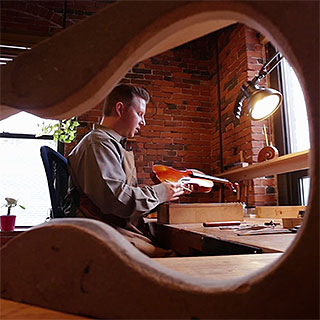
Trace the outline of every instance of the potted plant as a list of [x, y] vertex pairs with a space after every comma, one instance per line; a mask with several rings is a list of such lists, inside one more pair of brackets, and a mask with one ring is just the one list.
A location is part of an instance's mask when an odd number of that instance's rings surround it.
[[[53, 139], [55, 142], [59, 141], [63, 143], [70, 143], [75, 139], [77, 132], [77, 127], [81, 124], [77, 121], [76, 117], [73, 117], [69, 119], [65, 119], [58, 122], [48, 123], [50, 124], [45, 124], [45, 122], [42, 123], [42, 127], [41, 132], [36, 135], [36, 137], [39, 137], [46, 134], [51, 134], [53, 135]], [[38, 126], [40, 126], [39, 123]]]
[[21, 205], [19, 205], [18, 204], [18, 200], [11, 198], [7, 197], [6, 199], [5, 197], [6, 202], [3, 206], [7, 207], [7, 215], [4, 215], [0, 216], [1, 230], [2, 231], [12, 231], [14, 230], [16, 217], [15, 215], [11, 215], [11, 208], [12, 208], [18, 205], [20, 207], [20, 208], [25, 209], [25, 207]]

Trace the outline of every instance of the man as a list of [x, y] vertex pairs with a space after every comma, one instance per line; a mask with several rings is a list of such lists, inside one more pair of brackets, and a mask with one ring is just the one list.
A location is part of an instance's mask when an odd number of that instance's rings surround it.
[[160, 204], [169, 201], [173, 201], [185, 193], [182, 183], [167, 182], [152, 186], [137, 186], [136, 174], [134, 164], [133, 153], [126, 151], [122, 145], [122, 141], [127, 138], [133, 138], [146, 123], [145, 119], [146, 105], [149, 101], [149, 93], [144, 89], [123, 84], [115, 87], [106, 99], [101, 122], [95, 125], [92, 131], [86, 135], [72, 151], [68, 157], [69, 167], [73, 185], [75, 185], [80, 195], [80, 203], [76, 215], [101, 220], [111, 225], [128, 238], [131, 243], [150, 256], [165, 256], [165, 251], [152, 245], [148, 228], [143, 219], [144, 216]]

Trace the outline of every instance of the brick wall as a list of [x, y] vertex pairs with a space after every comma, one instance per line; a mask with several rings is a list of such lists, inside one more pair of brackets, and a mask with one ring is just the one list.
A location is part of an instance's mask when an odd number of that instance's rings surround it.
[[[211, 66], [213, 76], [210, 85], [212, 96], [213, 111], [213, 135], [214, 139], [211, 140], [211, 149], [213, 161], [212, 166], [213, 174], [218, 173], [225, 170], [233, 164], [243, 161], [251, 163], [257, 162], [258, 153], [266, 144], [262, 126], [266, 126], [269, 137], [269, 141], [272, 141], [271, 124], [271, 120], [257, 122], [251, 121], [247, 116], [242, 116], [239, 121], [232, 116], [235, 101], [238, 94], [244, 81], [252, 79], [258, 72], [265, 62], [265, 55], [264, 46], [260, 44], [257, 32], [241, 24], [237, 24], [224, 29], [223, 31], [218, 32], [212, 42], [213, 58]], [[247, 187], [242, 188], [241, 200], [251, 205], [275, 205], [277, 202], [276, 184], [274, 178], [263, 178], [255, 179], [246, 183]], [[220, 105], [222, 152], [223, 156], [221, 160], [220, 145], [218, 138], [220, 135], [218, 86], [217, 81], [218, 72], [219, 70], [220, 86]], [[228, 201], [234, 201], [234, 195], [227, 189], [225, 192], [225, 199]], [[219, 69], [217, 65], [217, 49], [218, 53]], [[240, 158], [240, 152], [243, 152], [243, 160]]]
[[[151, 94], [152, 100], [147, 106], [146, 120], [147, 124], [142, 130], [139, 136], [136, 136], [133, 146], [135, 153], [139, 183], [146, 184], [153, 184], [150, 175], [150, 170], [153, 164], [162, 164], [174, 167], [178, 169], [195, 168], [210, 174], [212, 161], [210, 147], [210, 142], [212, 134], [212, 111], [209, 81], [211, 75], [209, 71], [211, 57], [208, 57], [208, 39], [203, 38], [174, 49], [141, 62], [134, 66], [126, 75], [121, 82], [145, 87]], [[80, 133], [77, 138], [80, 139], [85, 131], [92, 126], [92, 123], [98, 121], [101, 114], [103, 102], [93, 110], [79, 117], [81, 124]], [[212, 194], [193, 194], [183, 198], [182, 202], [197, 201], [214, 201]], [[66, 147], [66, 152], [70, 151], [74, 144]]]
[[[238, 24], [226, 28], [141, 62], [134, 66], [120, 82], [143, 86], [151, 93], [152, 101], [148, 106], [146, 117], [147, 125], [133, 143], [138, 171], [139, 183], [151, 184], [150, 169], [153, 164], [160, 163], [180, 169], [187, 168], [195, 168], [209, 174], [218, 174], [228, 166], [240, 161], [240, 152], [243, 152], [244, 160], [250, 163], [256, 162], [259, 150], [266, 145], [263, 133], [263, 123], [267, 126], [270, 141], [272, 140], [271, 121], [253, 123], [246, 117], [241, 117], [240, 121], [235, 121], [232, 115], [234, 102], [243, 82], [253, 77], [265, 61], [264, 47], [260, 43], [255, 31]], [[1, 1], [1, 32], [49, 36], [63, 29], [64, 17], [63, 1], [31, 1]], [[248, 182], [247, 197], [242, 193], [241, 200], [253, 204], [276, 204], [277, 195], [274, 178], [268, 177]], [[110, 1], [87, 1], [69, 0], [66, 18], [66, 27], [81, 20], [108, 5]], [[103, 105], [102, 101], [89, 112], [78, 117], [81, 123], [76, 142], [65, 146], [66, 155], [80, 138], [91, 129], [93, 123], [99, 122]], [[218, 183], [210, 194], [195, 194], [184, 197], [183, 202], [196, 201], [203, 202], [220, 200], [218, 191], [219, 187]], [[225, 201], [236, 201], [235, 195], [225, 189]], [[217, 48], [218, 50], [219, 69], [217, 67]], [[220, 109], [221, 123], [219, 117], [219, 104]], [[223, 157], [219, 156], [222, 148]], [[218, 89], [218, 75], [220, 80]]]
[[[221, 172], [219, 106], [218, 95], [216, 50], [218, 44], [220, 87], [221, 119], [221, 133], [223, 157], [222, 162], [222, 169], [240, 161], [240, 150], [244, 155], [244, 161], [254, 163], [261, 148], [265, 146], [263, 131], [264, 123], [269, 133], [270, 121], [254, 122], [244, 116], [238, 121], [232, 115], [234, 102], [244, 81], [252, 78], [260, 69], [265, 60], [263, 47], [259, 42], [256, 32], [242, 25], [235, 25], [218, 32], [201, 38], [139, 63], [130, 70], [121, 82], [145, 87], [151, 93], [152, 101], [148, 106], [146, 117], [147, 125], [136, 139], [133, 146], [135, 151], [139, 182], [143, 184], [151, 184], [150, 169], [153, 164], [160, 163], [180, 169], [194, 168], [213, 175]], [[248, 182], [246, 191], [242, 188], [241, 200], [251, 204], [276, 204], [277, 195], [274, 178], [259, 178]], [[103, 103], [79, 118], [83, 126], [79, 138], [95, 122], [99, 121]], [[216, 201], [220, 199], [218, 189], [222, 186], [216, 185], [213, 191], [208, 194], [195, 194], [182, 198], [182, 202], [197, 201], [201, 202]], [[225, 201], [236, 201], [235, 195], [225, 187]], [[72, 146], [68, 146], [68, 152]]]

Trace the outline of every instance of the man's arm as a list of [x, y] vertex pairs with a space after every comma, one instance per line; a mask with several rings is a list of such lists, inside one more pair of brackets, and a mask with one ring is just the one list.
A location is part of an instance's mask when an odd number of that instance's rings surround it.
[[146, 213], [165, 201], [172, 200], [173, 196], [177, 198], [177, 193], [183, 194], [176, 184], [162, 184], [154, 186], [133, 187], [126, 184], [126, 176], [122, 166], [123, 156], [120, 147], [117, 142], [108, 140], [101, 142], [101, 141], [90, 144], [90, 146], [79, 151], [82, 154], [77, 154], [77, 159], [73, 161], [72, 156], [69, 158], [73, 175], [76, 175], [76, 181], [80, 188], [104, 214], [113, 214], [122, 217], [127, 217], [135, 212]]

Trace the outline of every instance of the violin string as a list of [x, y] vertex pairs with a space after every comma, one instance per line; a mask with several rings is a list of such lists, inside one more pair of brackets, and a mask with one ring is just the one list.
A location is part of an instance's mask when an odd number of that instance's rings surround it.
[[188, 188], [183, 185], [182, 184], [182, 188], [187, 191], [191, 193], [192, 191], [192, 190]]
[[[190, 192], [192, 192], [192, 190], [186, 187], [182, 184], [182, 188], [187, 191]], [[169, 180], [165, 179], [164, 182], [171, 182]]]

